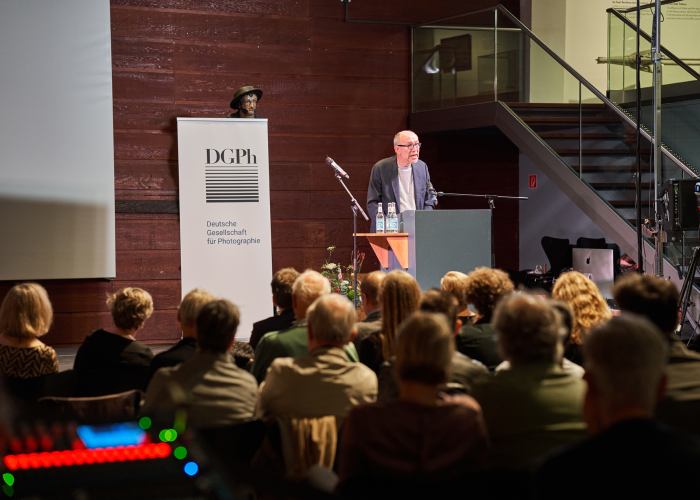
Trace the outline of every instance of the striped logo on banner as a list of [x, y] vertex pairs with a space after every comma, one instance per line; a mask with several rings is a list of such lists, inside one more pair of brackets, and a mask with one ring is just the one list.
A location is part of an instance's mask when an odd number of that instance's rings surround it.
[[245, 166], [237, 165], [224, 166], [216, 165], [205, 165], [206, 203], [254, 202], [259, 202], [259, 165], [247, 164]]

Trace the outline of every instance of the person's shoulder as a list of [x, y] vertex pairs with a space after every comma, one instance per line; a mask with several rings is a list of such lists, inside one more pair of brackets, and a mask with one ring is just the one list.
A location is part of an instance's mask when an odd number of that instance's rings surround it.
[[373, 169], [378, 169], [385, 168], [388, 166], [392, 166], [395, 162], [396, 157], [395, 156], [391, 156], [379, 160], [374, 164]]
[[296, 358], [290, 357], [278, 357], [273, 360], [270, 365], [270, 371], [281, 373], [291, 371], [295, 371], [299, 364]]

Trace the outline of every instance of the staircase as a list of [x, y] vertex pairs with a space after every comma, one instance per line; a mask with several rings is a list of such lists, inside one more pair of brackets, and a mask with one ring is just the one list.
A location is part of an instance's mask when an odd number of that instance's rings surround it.
[[[636, 126], [628, 110], [630, 89], [627, 80], [615, 80], [622, 88], [603, 91], [596, 88], [542, 41], [527, 26], [499, 4], [484, 25], [479, 11], [464, 15], [463, 19], [475, 18], [474, 28], [465, 23], [457, 33], [462, 37], [481, 37], [486, 27], [492, 29], [496, 39], [492, 45], [484, 42], [484, 50], [476, 53], [477, 69], [453, 68], [453, 85], [449, 87], [454, 95], [450, 104], [435, 105], [435, 100], [443, 94], [442, 72], [424, 74], [420, 67], [414, 65], [414, 109], [410, 119], [411, 127], [425, 133], [495, 126], [606, 235], [606, 239], [617, 242], [623, 252], [636, 256], [641, 249], [647, 272], [655, 269], [655, 250], [651, 238], [644, 238], [639, 250], [636, 227]], [[665, 105], [663, 111], [668, 119], [662, 122], [660, 184], [670, 179], [698, 178], [698, 173], [689, 164], [700, 164], [700, 143], [696, 138], [700, 131], [700, 98], [700, 74], [690, 70], [672, 90], [664, 84]], [[681, 286], [694, 246], [698, 246], [698, 230], [672, 236], [664, 243], [661, 273]], [[653, 135], [643, 125], [641, 148], [641, 219], [653, 219], [656, 180], [650, 166]], [[453, 39], [456, 32], [442, 33], [433, 24], [414, 30], [414, 38], [425, 45]], [[700, 294], [695, 287], [692, 298], [697, 326], [700, 331]], [[643, 89], [642, 113], [651, 118], [650, 91]], [[569, 84], [564, 89], [546, 79], [550, 77], [578, 84], [578, 97]], [[554, 89], [551, 93], [530, 91], [537, 85]], [[533, 71], [529, 65], [534, 61], [547, 71]], [[556, 103], [528, 102], [543, 96]], [[615, 91], [624, 99], [613, 102], [608, 97]], [[627, 27], [615, 32], [626, 36], [629, 21], [621, 20]], [[685, 64], [671, 54], [663, 52], [680, 66]], [[478, 85], [469, 85], [469, 77], [478, 79]], [[620, 43], [616, 50], [628, 50], [628, 45]]]
[[[548, 104], [512, 103], [508, 105], [524, 123], [535, 133], [584, 181], [623, 218], [636, 228], [635, 180], [636, 174], [635, 131], [602, 104], [583, 104], [579, 110], [578, 104]], [[653, 174], [649, 169], [649, 145], [643, 143], [642, 160], [642, 218], [650, 218], [653, 210]], [[581, 123], [581, 132], [579, 135], [579, 123]]]

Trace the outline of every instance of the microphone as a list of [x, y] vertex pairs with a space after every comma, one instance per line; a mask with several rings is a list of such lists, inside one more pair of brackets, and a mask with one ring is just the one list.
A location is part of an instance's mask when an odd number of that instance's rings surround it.
[[336, 173], [336, 174], [341, 176], [349, 180], [349, 176], [332, 158], [328, 157], [327, 156], [325, 162], [326, 161], [327, 165], [331, 167]]

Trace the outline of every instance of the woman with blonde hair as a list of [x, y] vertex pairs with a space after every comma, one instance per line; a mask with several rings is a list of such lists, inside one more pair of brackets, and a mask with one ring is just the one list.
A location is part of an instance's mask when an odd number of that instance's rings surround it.
[[421, 293], [418, 283], [411, 275], [404, 271], [394, 270], [387, 274], [382, 283], [380, 299], [382, 310], [382, 326], [380, 331], [371, 335], [360, 342], [359, 351], [360, 361], [379, 373], [382, 363], [391, 359], [395, 352], [396, 337], [400, 324], [409, 316], [418, 309]]
[[469, 280], [468, 275], [458, 271], [449, 271], [440, 279], [440, 289], [452, 295], [457, 299], [459, 308], [457, 316], [464, 324], [471, 324], [476, 318], [475, 314], [469, 310], [466, 295]]
[[6, 377], [16, 379], [30, 379], [58, 372], [59, 366], [55, 350], [38, 339], [49, 331], [53, 318], [53, 311], [47, 292], [41, 285], [34, 283], [24, 283], [12, 287], [6, 295], [0, 307], [0, 374]]
[[563, 302], [569, 305], [573, 312], [573, 324], [569, 343], [565, 352], [565, 357], [577, 364], [583, 365], [583, 360], [581, 349], [586, 332], [610, 319], [612, 315], [606, 301], [595, 283], [580, 272], [571, 271], [562, 274], [558, 277], [552, 291], [552, 298]]
[[136, 341], [135, 336], [153, 312], [153, 301], [150, 294], [141, 288], [129, 287], [117, 291], [108, 297], [107, 304], [110, 309], [115, 331], [99, 329], [90, 334], [83, 342], [78, 350], [74, 363], [74, 369], [77, 375], [79, 392], [83, 395], [90, 396], [114, 393], [134, 389], [144, 389], [148, 381], [150, 363], [154, 354], [146, 345]]

